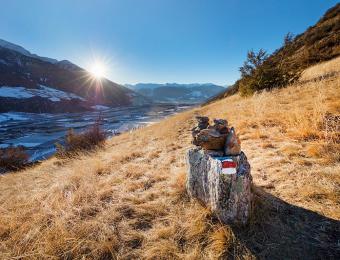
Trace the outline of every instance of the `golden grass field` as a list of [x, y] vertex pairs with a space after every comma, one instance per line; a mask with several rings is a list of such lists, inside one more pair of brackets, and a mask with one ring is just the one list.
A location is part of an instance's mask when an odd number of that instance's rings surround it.
[[320, 77], [334, 73], [340, 73], [339, 65], [340, 63], [340, 56], [329, 61], [318, 64], [310, 67], [305, 70], [302, 74], [300, 80], [304, 81], [313, 79], [319, 77]]
[[[156, 124], [108, 140], [105, 147], [88, 154], [80, 154], [68, 160], [52, 158], [32, 168], [19, 172], [0, 176], [0, 259], [234, 259], [334, 259], [339, 256], [340, 196], [340, 151], [339, 147], [340, 77], [336, 76], [319, 81], [312, 81], [258, 94], [244, 99], [237, 95], [168, 118]], [[255, 210], [249, 225], [243, 228], [223, 225], [205, 208], [195, 201], [188, 198], [185, 191], [186, 165], [185, 154], [191, 143], [191, 129], [195, 124], [195, 115], [206, 115], [212, 118], [225, 118], [238, 131], [242, 144], [242, 148], [250, 161], [254, 180]], [[330, 64], [340, 70], [340, 60]], [[318, 77], [318, 67], [313, 67]]]

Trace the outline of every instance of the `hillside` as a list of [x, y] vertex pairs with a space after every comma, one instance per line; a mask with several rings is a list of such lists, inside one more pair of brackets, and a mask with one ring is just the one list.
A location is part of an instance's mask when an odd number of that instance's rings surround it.
[[[224, 92], [214, 97], [210, 101], [218, 100], [236, 93], [239, 91], [244, 95], [248, 95], [253, 93], [258, 90], [275, 88], [276, 87], [281, 87], [298, 80], [303, 70], [315, 64], [332, 59], [340, 55], [340, 3], [328, 10], [323, 16], [315, 25], [310, 27], [303, 33], [295, 36], [289, 33], [283, 38], [283, 46], [279, 48], [270, 55], [261, 54], [261, 50], [253, 56], [248, 53], [248, 61], [240, 68], [241, 76], [239, 80], [231, 87]], [[251, 64], [254, 60], [256, 64]]]
[[188, 84], [168, 83], [164, 84], [142, 83], [132, 85], [126, 85], [126, 86], [144, 96], [149, 97], [153, 102], [170, 103], [201, 103], [212, 97], [225, 90], [225, 88], [221, 86], [215, 85], [210, 83], [202, 84]]
[[[338, 124], [339, 120], [340, 79], [339, 74], [335, 76], [276, 89], [246, 98], [235, 95], [203, 107], [176, 115], [151, 126], [109, 139], [105, 148], [88, 155], [84, 154], [65, 161], [53, 158], [22, 172], [8, 174], [0, 177], [0, 259], [14, 258], [31, 259], [41, 258], [101, 259], [214, 259], [218, 257], [234, 259], [335, 259], [339, 254], [340, 219], [339, 194], [340, 177]], [[226, 119], [236, 128], [242, 142], [242, 148], [250, 160], [254, 181], [255, 203], [255, 213], [249, 225], [244, 228], [221, 225], [210, 212], [195, 201], [190, 201], [185, 192], [186, 165], [185, 154], [191, 143], [191, 129], [195, 124], [195, 118], [197, 114]], [[339, 59], [307, 69], [304, 73], [310, 76], [321, 68], [326, 74], [330, 71], [340, 71], [340, 63]]]
[[4, 48], [12, 50], [29, 57], [31, 57], [44, 61], [54, 64], [58, 63], [58, 60], [46, 57], [39, 56], [35, 54], [33, 54], [24, 48], [20, 46], [4, 40], [2, 39], [0, 39], [0, 46]]
[[[0, 42], [0, 112], [14, 111], [33, 112], [70, 112], [88, 110], [94, 105], [121, 106], [142, 105], [150, 102], [149, 100], [129, 89], [103, 78], [99, 81], [95, 79], [89, 72], [66, 60], [60, 61], [32, 54], [23, 48], [2, 40]], [[64, 98], [60, 100], [50, 100], [51, 96], [46, 97], [43, 95], [32, 95], [32, 89], [41, 92], [45, 88], [54, 89], [78, 96], [85, 100], [78, 99]], [[18, 92], [18, 87], [25, 88], [20, 91], [29, 93], [25, 97], [17, 98], [6, 95], [1, 87], [13, 88], [13, 92]]]

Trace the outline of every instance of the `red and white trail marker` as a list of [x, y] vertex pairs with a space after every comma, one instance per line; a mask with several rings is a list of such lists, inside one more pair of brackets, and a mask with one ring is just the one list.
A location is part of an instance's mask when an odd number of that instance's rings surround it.
[[222, 174], [236, 174], [237, 170], [237, 166], [236, 162], [235, 162], [231, 159], [227, 158], [229, 159], [223, 159], [221, 160], [222, 168]]

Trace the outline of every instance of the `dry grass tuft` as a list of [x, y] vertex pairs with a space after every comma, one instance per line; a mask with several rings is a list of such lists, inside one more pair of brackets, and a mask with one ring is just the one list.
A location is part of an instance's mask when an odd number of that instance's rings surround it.
[[67, 133], [65, 143], [66, 145], [56, 144], [57, 150], [56, 155], [60, 158], [77, 157], [80, 152], [92, 150], [97, 147], [102, 146], [105, 141], [106, 137], [105, 132], [101, 129], [100, 122], [101, 121], [97, 121], [96, 123], [84, 132], [76, 134], [71, 128]]
[[229, 253], [233, 253], [234, 252], [229, 252], [234, 241], [232, 240], [236, 240], [231, 229], [227, 227], [222, 226], [217, 229], [213, 231], [209, 237], [209, 242], [208, 251], [210, 251], [209, 258], [212, 259], [217, 259]]
[[174, 196], [181, 200], [186, 200], [188, 199], [188, 195], [186, 191], [186, 183], [187, 177], [186, 172], [183, 171], [174, 175], [173, 181], [171, 184], [171, 186]]
[[340, 57], [324, 62], [323, 63], [312, 66], [304, 71], [301, 76], [300, 81], [305, 81], [314, 79], [327, 76], [328, 75], [337, 74], [335, 73], [340, 73]]

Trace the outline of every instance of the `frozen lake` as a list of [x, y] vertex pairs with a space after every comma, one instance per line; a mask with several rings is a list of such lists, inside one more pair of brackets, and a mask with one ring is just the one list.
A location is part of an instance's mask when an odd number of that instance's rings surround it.
[[54, 144], [58, 142], [62, 143], [67, 130], [71, 128], [78, 132], [83, 131], [95, 122], [100, 116], [103, 120], [102, 128], [107, 131], [109, 135], [120, 133], [156, 122], [168, 116], [190, 108], [188, 105], [173, 105], [161, 104], [141, 107], [107, 108], [99, 111], [78, 113], [48, 114], [41, 114], [14, 112], [8, 113], [0, 113], [0, 149], [11, 145], [16, 146], [21, 145], [25, 146], [31, 157], [31, 161], [44, 159], [50, 156], [55, 152], [55, 148]]

